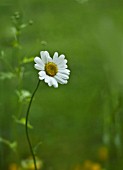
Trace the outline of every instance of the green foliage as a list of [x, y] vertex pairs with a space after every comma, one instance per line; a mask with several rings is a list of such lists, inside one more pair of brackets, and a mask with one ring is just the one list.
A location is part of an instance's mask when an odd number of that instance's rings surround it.
[[[10, 32], [12, 37], [9, 43], [12, 51], [12, 60], [8, 59], [8, 55], [9, 56], [5, 51], [6, 50], [1, 50], [0, 60], [3, 62], [2, 66], [6, 71], [1, 71], [0, 74], [0, 79], [2, 83], [2, 80], [8, 79], [9, 83], [8, 83], [10, 88], [10, 83], [11, 85], [13, 81], [16, 85], [13, 87], [16, 88], [12, 90], [13, 92], [15, 91], [18, 98], [17, 107], [18, 109], [14, 111], [16, 114], [21, 115], [23, 114], [23, 109], [25, 105], [27, 105], [30, 99], [31, 95], [31, 93], [23, 88], [23, 80], [25, 72], [25, 69], [24, 64], [26, 64], [30, 62], [32, 62], [32, 58], [20, 57], [19, 53], [23, 48], [22, 44], [21, 43], [20, 38], [22, 34], [23, 29], [27, 27], [28, 25], [32, 25], [33, 23], [32, 19], [31, 21], [30, 19], [28, 23], [23, 23], [23, 19], [22, 15], [18, 12], [15, 12], [13, 16], [11, 17], [12, 21], [12, 26], [9, 31]], [[0, 138], [0, 142], [8, 146], [12, 150], [17, 152], [15, 153], [18, 153], [17, 142], [10, 142], [10, 141], [3, 138]], [[25, 117], [17, 118], [18, 116], [16, 115], [14, 115], [12, 116], [13, 120], [11, 123], [11, 127], [14, 121], [15, 122], [19, 125], [23, 125], [25, 126], [26, 121]], [[31, 129], [34, 127], [28, 122], [27, 126]], [[16, 134], [14, 137], [14, 138], [18, 138]], [[1, 169], [5, 169], [7, 168], [3, 168]], [[13, 95], [15, 94], [14, 92]]]
[[18, 91], [20, 90], [16, 90], [16, 93], [18, 97], [18, 101], [21, 102], [28, 102], [30, 100], [31, 94], [29, 91], [22, 89], [23, 90]]
[[[0, 57], [0, 127], [0, 133], [6, 135], [6, 138], [17, 139], [18, 143], [17, 154], [20, 160], [30, 152], [24, 139], [24, 132], [20, 125], [25, 125], [25, 120], [24, 115], [31, 95], [29, 91], [33, 91], [38, 76], [33, 67], [33, 57], [38, 56], [41, 50], [46, 50], [50, 51], [51, 55], [57, 50], [60, 54], [64, 52], [68, 60], [68, 64], [71, 71], [70, 82], [65, 86], [60, 86], [58, 90], [48, 87], [42, 82], [32, 106], [30, 118], [35, 128], [31, 131], [32, 143], [38, 146], [35, 153], [44, 159], [45, 165], [44, 169], [74, 169], [75, 165], [83, 163], [85, 159], [90, 159], [94, 161], [102, 162], [102, 169], [120, 170], [123, 169], [122, 161], [123, 159], [123, 132], [123, 118], [122, 114], [123, 106], [123, 52], [122, 48], [123, 40], [123, 25], [122, 21], [123, 13], [123, 5], [121, 0], [75, 0], [71, 1], [61, 0], [48, 1], [44, 0], [40, 1], [27, 0], [6, 2], [2, 0], [0, 7], [1, 22], [0, 41], [1, 50]], [[13, 155], [16, 162], [17, 157], [5, 149], [4, 147], [0, 146], [0, 169], [7, 169], [8, 163], [13, 161]], [[98, 156], [97, 149], [101, 146], [105, 146], [109, 152], [109, 158], [106, 160], [101, 160]], [[41, 145], [36, 144], [41, 140]], [[11, 119], [13, 113], [15, 118]], [[21, 12], [16, 12], [12, 14], [16, 10]], [[10, 14], [12, 16], [10, 21]]]
[[26, 64], [32, 62], [33, 62], [34, 58], [35, 57], [29, 57], [31, 58], [24, 57], [22, 61], [22, 64]]
[[40, 141], [40, 142], [36, 144], [36, 145], [33, 149], [33, 150], [35, 154], [39, 151], [37, 150], [40, 149], [40, 145], [42, 145], [42, 141]]
[[[17, 119], [13, 114], [12, 118], [13, 116], [14, 121], [18, 124], [24, 125], [25, 126], [26, 121], [25, 117], [24, 117], [20, 119]], [[28, 128], [33, 129], [33, 127], [28, 121], [28, 126], [27, 124]]]
[[15, 76], [16, 75], [11, 72], [0, 72], [0, 80], [11, 79], [15, 77]]
[[16, 141], [12, 142], [11, 142], [8, 140], [1, 137], [0, 138], [0, 142], [8, 146], [12, 151], [16, 152], [17, 150], [17, 142]]

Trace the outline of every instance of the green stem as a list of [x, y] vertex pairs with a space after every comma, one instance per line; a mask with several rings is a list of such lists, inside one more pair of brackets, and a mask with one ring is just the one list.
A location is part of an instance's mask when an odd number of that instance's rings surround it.
[[33, 150], [29, 135], [28, 130], [28, 121], [29, 113], [32, 101], [35, 94], [39, 86], [40, 82], [40, 80], [39, 80], [37, 85], [31, 97], [27, 111], [26, 116], [26, 122], [25, 126], [26, 130], [26, 135], [29, 146], [30, 151], [33, 159], [35, 170], [37, 170], [36, 161], [36, 160]]

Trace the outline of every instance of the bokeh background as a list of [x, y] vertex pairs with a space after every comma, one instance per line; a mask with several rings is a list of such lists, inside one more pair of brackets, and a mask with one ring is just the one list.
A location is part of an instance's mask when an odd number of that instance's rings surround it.
[[33, 57], [38, 56], [41, 50], [47, 50], [52, 56], [55, 51], [66, 56], [71, 73], [68, 85], [59, 85], [58, 90], [48, 86], [42, 81], [32, 105], [30, 113], [30, 124], [34, 127], [29, 130], [32, 143], [36, 151], [36, 156], [44, 163], [41, 169], [48, 170], [121, 170], [123, 166], [123, 73], [123, 1], [119, 0], [19, 0], [1, 0], [0, 3], [0, 170], [13, 170], [22, 169], [22, 160], [26, 160], [31, 156], [25, 134], [24, 120], [30, 96], [35, 88], [38, 81], [38, 73], [34, 68]]

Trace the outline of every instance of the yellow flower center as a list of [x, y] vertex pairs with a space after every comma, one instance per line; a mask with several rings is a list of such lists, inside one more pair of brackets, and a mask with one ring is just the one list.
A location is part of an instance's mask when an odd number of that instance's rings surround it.
[[56, 64], [52, 62], [50, 62], [45, 65], [45, 70], [47, 74], [48, 75], [53, 77], [54, 76], [55, 76], [58, 71], [58, 68]]

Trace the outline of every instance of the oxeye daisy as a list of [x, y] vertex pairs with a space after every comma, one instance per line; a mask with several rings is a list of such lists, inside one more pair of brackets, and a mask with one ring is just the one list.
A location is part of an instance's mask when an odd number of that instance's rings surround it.
[[58, 83], [63, 84], [67, 84], [69, 78], [70, 72], [70, 70], [66, 68], [68, 67], [67, 64], [67, 60], [66, 60], [64, 55], [63, 54], [59, 56], [58, 57], [58, 52], [55, 52], [53, 56], [53, 58], [52, 59], [47, 51], [41, 51], [40, 54], [41, 57], [35, 57], [34, 60], [35, 64], [34, 66], [38, 71], [39, 69], [39, 78], [40, 80], [44, 80], [46, 84], [47, 83], [50, 86], [54, 86], [56, 88], [58, 87]]

